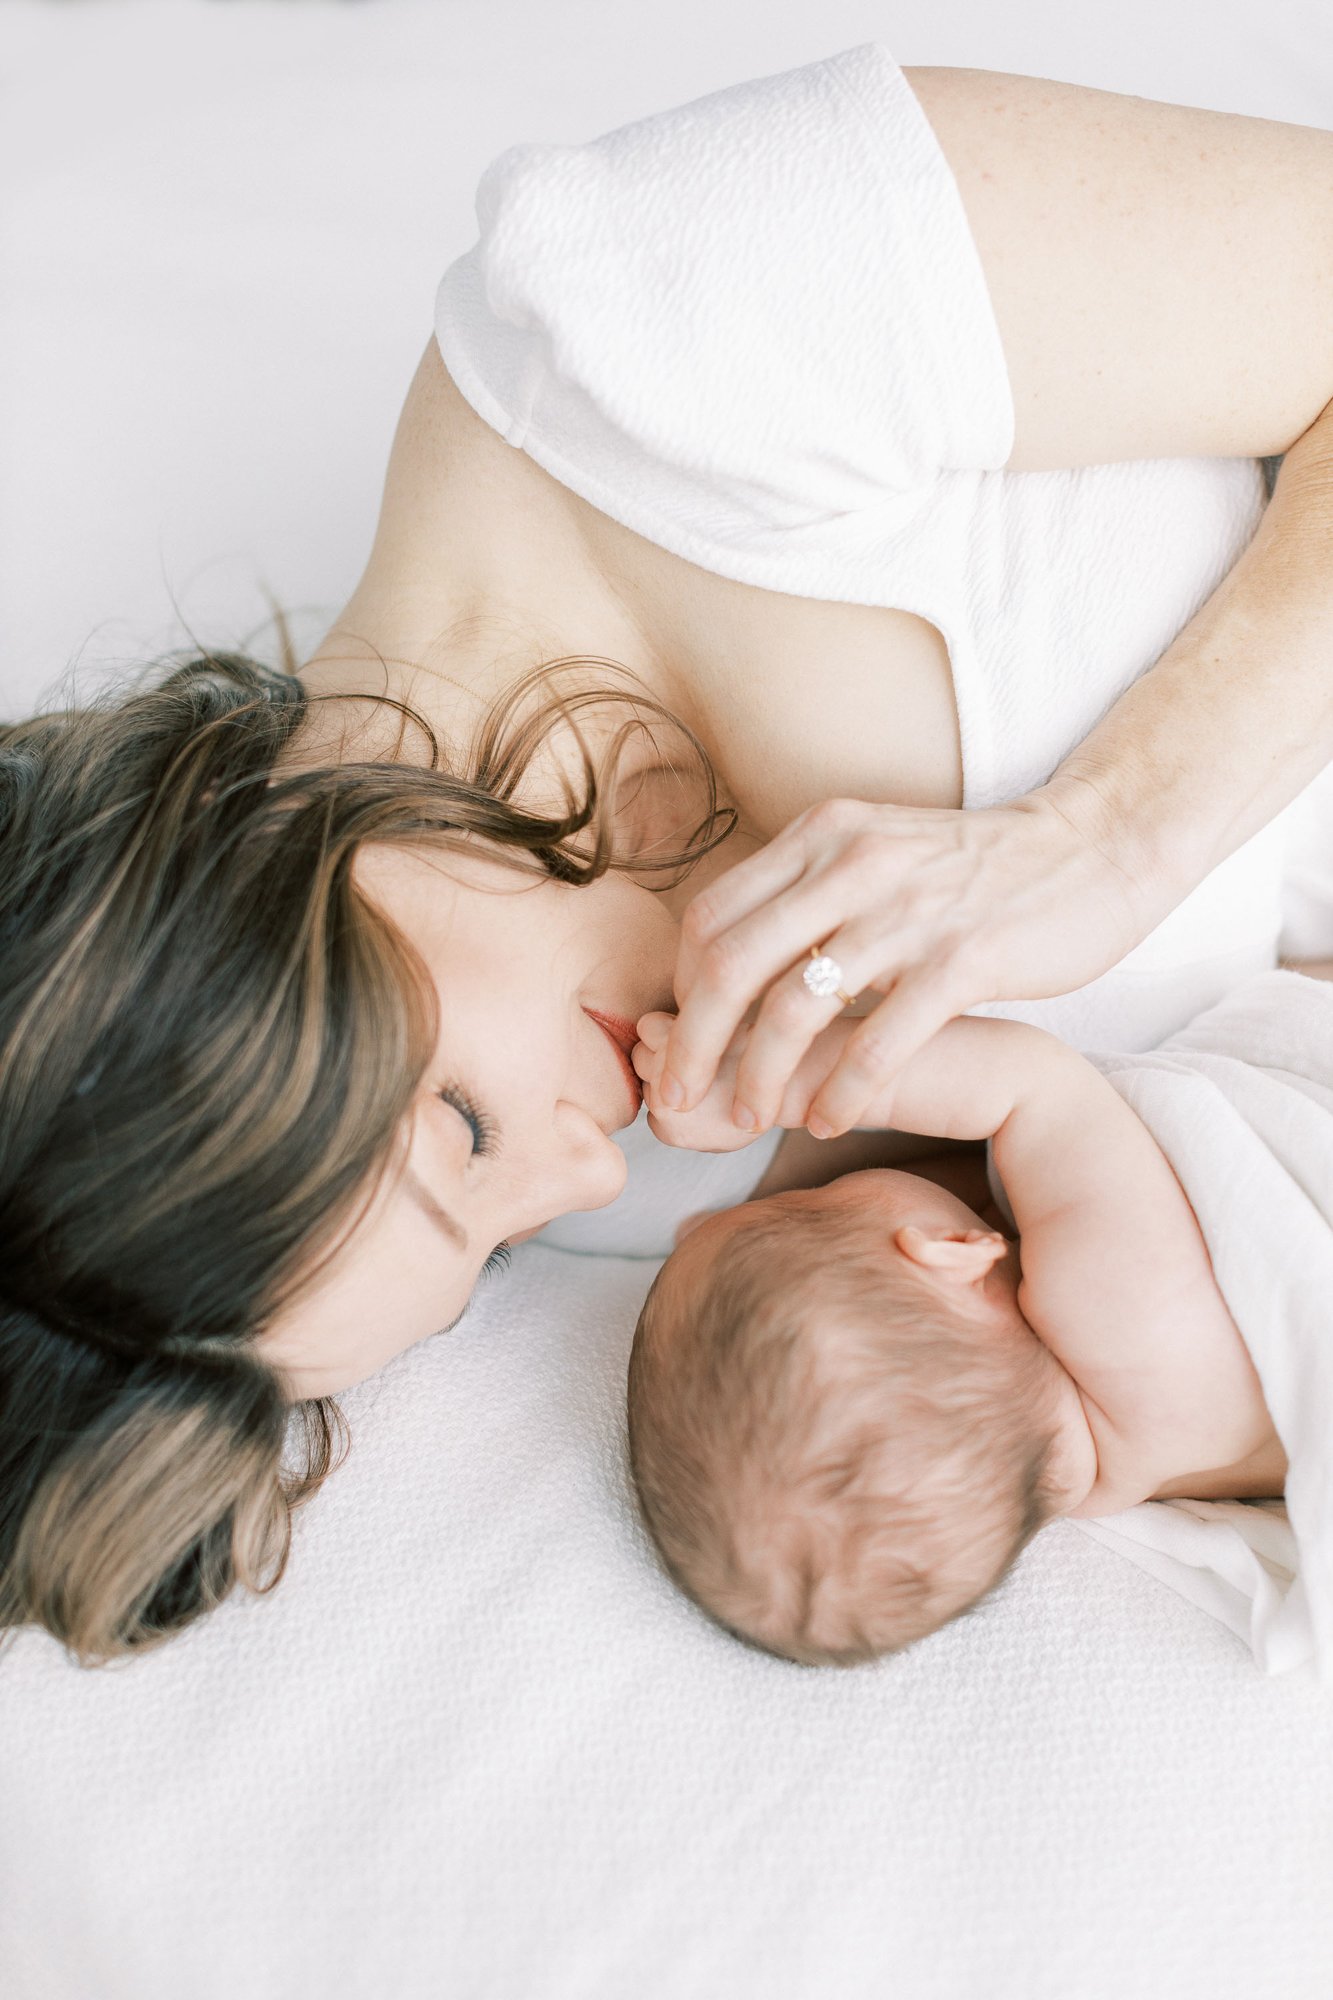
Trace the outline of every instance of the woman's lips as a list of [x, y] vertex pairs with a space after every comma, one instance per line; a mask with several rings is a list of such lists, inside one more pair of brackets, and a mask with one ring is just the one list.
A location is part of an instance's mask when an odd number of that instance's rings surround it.
[[627, 1090], [632, 1100], [633, 1118], [637, 1118], [643, 1099], [643, 1085], [632, 1065], [631, 1053], [638, 1040], [635, 1024], [621, 1018], [604, 1014], [584, 1007], [583, 1012], [601, 1029], [614, 1050], [626, 1082]]

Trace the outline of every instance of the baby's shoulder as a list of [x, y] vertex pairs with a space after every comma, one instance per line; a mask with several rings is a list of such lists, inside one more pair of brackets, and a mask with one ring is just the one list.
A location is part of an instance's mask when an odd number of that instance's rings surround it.
[[1105, 1076], [1080, 1060], [1077, 1091], [1071, 1088], [1045, 1125], [1032, 1124], [1018, 1146], [997, 1145], [997, 1165], [1019, 1226], [1022, 1274], [1018, 1301], [1029, 1323], [1065, 1367], [1082, 1394], [1099, 1450], [1099, 1497], [1108, 1507], [1135, 1504], [1178, 1473], [1223, 1460], [1231, 1440], [1247, 1438], [1253, 1425], [1257, 1381], [1243, 1340], [1218, 1287], [1197, 1219], [1168, 1160], [1147, 1129]]

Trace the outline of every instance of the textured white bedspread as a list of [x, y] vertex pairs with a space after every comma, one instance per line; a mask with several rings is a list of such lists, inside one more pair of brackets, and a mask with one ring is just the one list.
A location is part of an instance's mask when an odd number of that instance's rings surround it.
[[[1043, 1532], [995, 1602], [902, 1659], [849, 1674], [791, 1668], [726, 1641], [679, 1599], [653, 1566], [628, 1504], [620, 1413], [630, 1332], [653, 1266], [528, 1247], [470, 1317], [349, 1399], [355, 1452], [302, 1522], [289, 1578], [267, 1602], [238, 1602], [161, 1654], [104, 1675], [78, 1674], [35, 1635], [0, 1661], [0, 1991], [7, 2000], [1280, 2000], [1328, 2000], [1333, 1980], [1333, 1705], [1306, 1669], [1269, 1681], [1231, 1632], [1070, 1526]], [[1009, 68], [1312, 123], [1333, 122], [1328, 0], [1120, 0], [1116, 8], [976, 0], [686, 0], [628, 11], [615, 0], [386, 0], [29, 7], [0, 5], [0, 253], [22, 280], [0, 287], [0, 689], [5, 713], [32, 702], [82, 645], [91, 663], [175, 642], [167, 586], [209, 642], [240, 639], [264, 616], [263, 578], [316, 638], [359, 574], [400, 396], [427, 339], [433, 282], [474, 233], [471, 199], [483, 164], [516, 137], [573, 137], [882, 35], [902, 60]]]
[[1070, 1526], [1044, 1531], [996, 1600], [901, 1658], [856, 1671], [800, 1669], [745, 1649], [711, 1627], [658, 1572], [635, 1520], [625, 1478], [621, 1402], [631, 1327], [653, 1266], [527, 1247], [462, 1327], [414, 1352], [349, 1400], [355, 1451], [302, 1523], [290, 1574], [270, 1601], [237, 1602], [160, 1654], [100, 1676], [68, 1668], [45, 1638], [27, 1636], [0, 1669], [0, 1957], [7, 2000], [722, 2000], [1327, 2000], [1333, 1961], [1333, 1706], [1305, 1671], [1269, 1681], [1230, 1633]]

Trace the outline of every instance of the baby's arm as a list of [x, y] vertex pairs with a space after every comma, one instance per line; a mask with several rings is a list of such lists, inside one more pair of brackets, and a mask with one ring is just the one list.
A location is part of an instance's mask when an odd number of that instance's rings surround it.
[[[802, 1128], [810, 1101], [834, 1064], [854, 1023], [837, 1021], [815, 1042], [784, 1097], [779, 1123], [786, 1128], [781, 1143], [751, 1198], [758, 1199], [789, 1190], [820, 1187], [842, 1176], [870, 1168], [908, 1169], [958, 1195], [990, 1226], [1003, 1227], [990, 1195], [983, 1154], [978, 1145], [926, 1137], [911, 1131], [859, 1128], [827, 1140], [817, 1140]], [[733, 1082], [748, 1029], [743, 1029], [719, 1067], [714, 1084], [691, 1112], [672, 1112], [655, 1105], [654, 1091], [671, 1017], [656, 1014], [640, 1021], [642, 1039], [633, 1060], [646, 1085], [650, 1128], [666, 1143], [698, 1151], [732, 1151], [752, 1143], [758, 1135], [732, 1123]]]
[[[1091, 1515], [1117, 1510], [1151, 1496], [1170, 1480], [1176, 1492], [1255, 1491], [1253, 1486], [1216, 1487], [1205, 1476], [1242, 1466], [1272, 1433], [1254, 1363], [1217, 1286], [1198, 1221], [1169, 1163], [1147, 1129], [1106, 1078], [1071, 1047], [1020, 1023], [967, 1019], [950, 1024], [963, 1033], [937, 1053], [975, 1078], [974, 1057], [992, 1068], [985, 1117], [993, 1123], [993, 1156], [1018, 1225], [1023, 1268], [1018, 1301], [1030, 1325], [1058, 1357], [1080, 1389], [1098, 1447], [1099, 1479], [1078, 1512]], [[897, 1117], [910, 1118], [919, 1108], [898, 1102]], [[1193, 1470], [1204, 1475], [1192, 1484], [1179, 1476]]]
[[[995, 1061], [1000, 1044], [987, 1031], [1003, 1031], [1017, 1024], [965, 1019], [948, 1024], [907, 1064], [889, 1088], [867, 1107], [862, 1123], [898, 1139], [917, 1134], [936, 1139], [978, 1140], [991, 1136], [1008, 1102]], [[731, 1151], [752, 1143], [758, 1135], [732, 1123], [733, 1083], [750, 1028], [741, 1028], [725, 1055], [706, 1095], [688, 1112], [670, 1111], [658, 1104], [654, 1093], [673, 1016], [647, 1015], [639, 1024], [641, 1039], [634, 1052], [634, 1065], [644, 1084], [651, 1128], [666, 1143], [702, 1151]], [[814, 1040], [784, 1095], [776, 1123], [789, 1131], [803, 1127], [813, 1098], [835, 1065], [857, 1022], [846, 1017], [833, 1023]], [[841, 1140], [818, 1142], [832, 1153]], [[865, 1131], [845, 1135], [847, 1140], [867, 1137]], [[1019, 1028], [1019, 1036], [1038, 1031]], [[874, 1164], [891, 1163], [880, 1156]]]
[[1160, 1492], [1240, 1495], [1275, 1491], [1271, 1421], [1251, 1357], [1217, 1286], [1198, 1221], [1164, 1153], [1112, 1084], [1076, 1051], [1042, 1031], [1016, 1022], [966, 1017], [953, 1021], [909, 1063], [875, 1108], [876, 1116], [901, 1127], [959, 1139], [987, 1135], [1019, 1229], [1022, 1272], [1018, 1296], [1025, 1317], [1078, 1384], [1098, 1448], [1099, 1476], [1077, 1512], [1092, 1515], [1119, 1510]]
[[[1242, 1461], [1254, 1450], [1267, 1418], [1254, 1366], [1217, 1287], [1196, 1218], [1171, 1167], [1147, 1130], [1109, 1082], [1072, 1048], [1028, 1024], [964, 1016], [948, 1024], [910, 1060], [865, 1115], [866, 1121], [950, 1141], [989, 1139], [1020, 1233], [1023, 1271], [1018, 1300], [1029, 1323], [1063, 1363], [1082, 1391], [1099, 1446], [1100, 1478], [1080, 1512], [1099, 1513], [1136, 1503], [1185, 1467], [1215, 1467]], [[783, 1100], [780, 1123], [798, 1127], [854, 1024], [844, 1018], [817, 1039]], [[695, 1143], [686, 1128], [706, 1110], [718, 1136], [746, 1140], [730, 1123], [732, 1052], [720, 1083], [693, 1114], [659, 1114], [673, 1143]]]

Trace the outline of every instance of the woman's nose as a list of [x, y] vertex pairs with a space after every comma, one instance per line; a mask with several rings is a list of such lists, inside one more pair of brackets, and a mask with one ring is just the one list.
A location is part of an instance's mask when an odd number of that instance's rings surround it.
[[625, 1184], [629, 1168], [624, 1154], [587, 1113], [572, 1105], [561, 1105], [555, 1128], [557, 1156], [553, 1178], [561, 1194], [559, 1206], [548, 1209], [547, 1216], [575, 1209], [581, 1210], [599, 1208], [617, 1199]]

